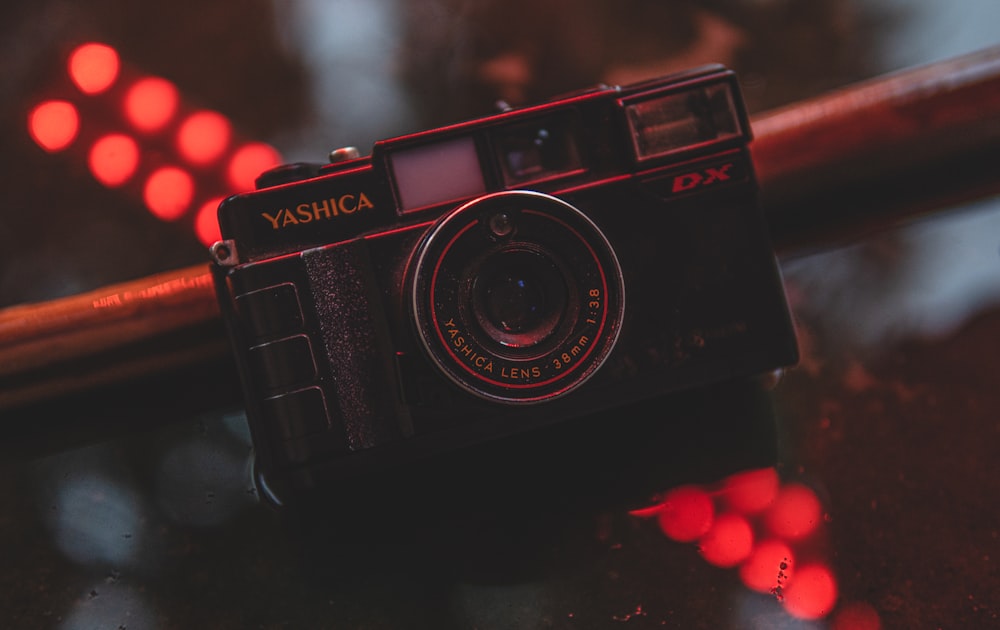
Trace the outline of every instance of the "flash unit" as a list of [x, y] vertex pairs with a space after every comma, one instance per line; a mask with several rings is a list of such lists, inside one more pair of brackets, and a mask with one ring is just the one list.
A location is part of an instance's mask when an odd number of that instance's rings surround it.
[[625, 107], [636, 157], [640, 161], [732, 139], [744, 133], [729, 84], [717, 84], [700, 88], [645, 97], [642, 101], [626, 103]]

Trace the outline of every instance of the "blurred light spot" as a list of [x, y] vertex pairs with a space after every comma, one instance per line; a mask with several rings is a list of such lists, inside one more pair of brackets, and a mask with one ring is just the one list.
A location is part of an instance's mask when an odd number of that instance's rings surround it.
[[[330, 149], [326, 137], [344, 137], [353, 146], [368, 147], [378, 138], [405, 133], [420, 124], [411, 106], [413, 99], [391, 68], [399, 63], [399, 42], [406, 39], [405, 33], [413, 28], [397, 0], [342, 0], [335, 2], [320, 0], [301, 0], [290, 4], [286, 13], [294, 25], [295, 39], [289, 41], [301, 54], [310, 78], [313, 107], [317, 114], [314, 124], [324, 132], [308, 134], [308, 146], [299, 146], [298, 150], [310, 155], [325, 155]], [[444, 14], [432, 18], [429, 13], [421, 27], [432, 24], [436, 27], [448, 23]]]
[[801, 619], [819, 619], [831, 613], [837, 597], [837, 586], [830, 569], [820, 563], [798, 567], [794, 576], [783, 590], [783, 605], [790, 614]]
[[50, 100], [42, 103], [35, 107], [29, 115], [29, 132], [35, 142], [43, 149], [50, 152], [60, 151], [70, 145], [76, 137], [79, 129], [79, 118], [76, 108], [68, 102], [60, 100]]
[[195, 220], [195, 230], [200, 242], [207, 246], [211, 245], [217, 241], [221, 240], [221, 234], [217, 216], [218, 207], [224, 198], [220, 197], [211, 200], [203, 204], [198, 211]]
[[124, 106], [127, 119], [137, 129], [144, 132], [152, 132], [163, 128], [174, 116], [178, 106], [179, 96], [176, 87], [170, 82], [164, 79], [155, 77], [149, 77], [138, 81], [130, 87], [125, 97]]
[[219, 525], [231, 518], [238, 510], [253, 503], [254, 497], [246, 491], [252, 485], [248, 463], [249, 451], [241, 451], [243, 458], [221, 447], [220, 444], [204, 441], [189, 441], [172, 448], [161, 460], [157, 475], [157, 502], [163, 512], [176, 522], [203, 527]]
[[[800, 620], [790, 616], [779, 601], [773, 597], [769, 597], [744, 589], [738, 589], [729, 593], [723, 605], [728, 609], [728, 623], [714, 626], [718, 628], [729, 628], [745, 630], [827, 630], [825, 625], [821, 622], [806, 620]], [[705, 628], [709, 626], [699, 626]]]
[[819, 501], [813, 491], [805, 486], [800, 484], [791, 483], [783, 487], [779, 492], [774, 502], [764, 516], [768, 529], [775, 535], [788, 540], [795, 540], [803, 538], [815, 531], [821, 521], [821, 507]]
[[718, 516], [706, 534], [700, 538], [698, 545], [701, 552], [706, 561], [713, 565], [726, 568], [736, 566], [750, 555], [753, 543], [753, 532], [747, 520], [740, 515], [728, 513]]
[[789, 546], [781, 540], [772, 539], [759, 542], [753, 549], [744, 563], [740, 566], [739, 573], [744, 585], [755, 591], [763, 593], [770, 593], [785, 585], [791, 576], [794, 562], [794, 556]]
[[93, 585], [84, 595], [75, 599], [73, 607], [65, 615], [57, 627], [62, 630], [125, 629], [158, 628], [157, 620], [149, 606], [144, 600], [140, 589], [127, 587], [120, 584], [110, 584], [105, 580]]
[[254, 142], [243, 145], [232, 157], [228, 169], [228, 181], [235, 191], [246, 191], [253, 190], [255, 186], [254, 180], [264, 171], [279, 164], [281, 160], [279, 153], [272, 147], [263, 143]]
[[882, 628], [880, 617], [875, 609], [869, 604], [860, 602], [856, 602], [847, 605], [840, 609], [831, 623], [830, 630], [881, 630]]
[[722, 498], [733, 511], [748, 515], [757, 513], [763, 510], [773, 502], [778, 493], [779, 483], [777, 472], [772, 467], [738, 473], [725, 479]]
[[73, 475], [60, 487], [51, 516], [54, 535], [57, 546], [66, 556], [79, 563], [107, 563], [117, 565], [127, 564], [134, 560], [142, 537], [141, 527], [142, 522], [138, 513], [138, 498], [125, 488], [98, 476]]
[[104, 91], [110, 87], [117, 78], [120, 64], [117, 52], [112, 48], [106, 45], [97, 43], [88, 43], [80, 46], [73, 51], [69, 58], [68, 69], [71, 79], [81, 91], [87, 94], [96, 94]]
[[692, 542], [704, 535], [712, 525], [714, 514], [714, 509], [711, 498], [705, 490], [695, 486], [681, 486], [668, 492], [664, 501], [663, 508], [658, 515], [659, 526], [666, 536], [678, 542]]
[[135, 141], [128, 136], [120, 134], [111, 134], [102, 137], [95, 142], [90, 151], [88, 161], [91, 172], [98, 181], [109, 187], [117, 187], [128, 181], [134, 175], [139, 163], [139, 150]]
[[181, 125], [177, 137], [178, 150], [184, 159], [193, 164], [202, 165], [210, 163], [220, 158], [230, 141], [231, 127], [227, 118], [217, 112], [207, 111], [201, 111], [190, 115]]
[[171, 221], [178, 219], [185, 214], [192, 200], [194, 192], [194, 185], [191, 176], [184, 170], [174, 167], [163, 167], [151, 174], [144, 187], [144, 199], [150, 212], [162, 220]]
[[241, 412], [236, 412], [223, 415], [222, 419], [223, 425], [229, 433], [238, 439], [240, 443], [248, 447], [252, 446], [252, 441], [245, 413]]

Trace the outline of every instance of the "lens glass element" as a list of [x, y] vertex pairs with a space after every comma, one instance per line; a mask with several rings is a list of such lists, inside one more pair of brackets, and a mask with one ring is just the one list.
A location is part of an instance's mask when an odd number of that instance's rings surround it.
[[567, 295], [566, 279], [557, 265], [544, 253], [526, 248], [505, 249], [487, 258], [473, 281], [473, 311], [484, 332], [503, 346], [514, 348], [532, 347], [547, 339], [556, 328], [566, 311]]

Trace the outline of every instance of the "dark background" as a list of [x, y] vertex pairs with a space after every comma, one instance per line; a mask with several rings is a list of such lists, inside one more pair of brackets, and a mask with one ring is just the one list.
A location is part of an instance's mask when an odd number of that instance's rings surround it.
[[[867, 77], [995, 44], [998, 10], [991, 2], [718, 0], [705, 2], [527, 0], [499, 1], [150, 1], [4, 2], [0, 19], [0, 306], [49, 299], [207, 260], [188, 217], [168, 224], [149, 215], [135, 196], [101, 187], [76, 155], [43, 153], [26, 133], [27, 113], [36, 102], [65, 85], [64, 58], [81, 41], [111, 43], [132, 68], [173, 80], [188, 101], [226, 114], [243, 136], [270, 142], [289, 160], [319, 160], [339, 145], [369, 147], [374, 140], [489, 112], [497, 99], [523, 104], [603, 81], [624, 82], [706, 62], [724, 62], [739, 72], [751, 111], [758, 112]], [[382, 514], [367, 568], [318, 554], [303, 561], [301, 540], [257, 500], [249, 475], [249, 444], [242, 412], [236, 407], [178, 419], [166, 428], [149, 429], [138, 409], [128, 436], [81, 447], [12, 458], [0, 470], [0, 628], [442, 628], [771, 627], [840, 629], [837, 615], [809, 623], [790, 618], [773, 597], [750, 593], [734, 573], [705, 564], [695, 546], [672, 543], [652, 524], [601, 503], [555, 514], [540, 507], [504, 516], [503, 554], [484, 551], [476, 571], [441, 565], [420, 538], [432, 516], [413, 509]], [[804, 358], [774, 392], [780, 475], [812, 486], [824, 504], [823, 551], [840, 584], [840, 612], [857, 603], [876, 611], [884, 628], [987, 628], [1000, 624], [1000, 580], [997, 575], [1000, 418], [996, 382], [1000, 319], [1000, 211], [985, 202], [827, 252], [782, 261]], [[662, 482], [713, 481], [736, 462], [723, 456], [717, 466], [684, 462]], [[75, 410], [71, 423], [98, 424], [103, 413], [97, 405]], [[488, 523], [464, 542], [495, 546], [498, 534]]]

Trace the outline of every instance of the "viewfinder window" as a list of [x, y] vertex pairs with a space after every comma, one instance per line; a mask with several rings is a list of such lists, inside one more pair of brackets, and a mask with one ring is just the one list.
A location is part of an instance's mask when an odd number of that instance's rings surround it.
[[506, 185], [511, 186], [547, 179], [571, 173], [582, 168], [576, 136], [577, 126], [572, 112], [562, 112], [558, 115], [551, 116], [530, 122], [501, 128], [494, 133], [493, 140], [503, 172]]
[[730, 86], [726, 83], [652, 98], [627, 105], [626, 109], [636, 155], [639, 161], [673, 153], [705, 144], [741, 136], [738, 114], [734, 105]]
[[466, 137], [398, 151], [389, 156], [403, 212], [411, 211], [423, 207], [474, 196], [485, 192], [486, 188], [473, 137]]

